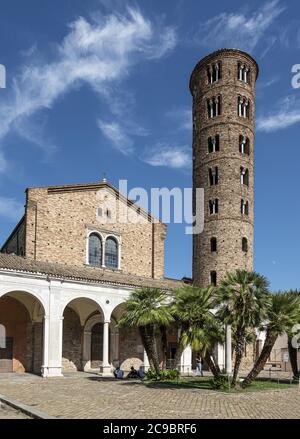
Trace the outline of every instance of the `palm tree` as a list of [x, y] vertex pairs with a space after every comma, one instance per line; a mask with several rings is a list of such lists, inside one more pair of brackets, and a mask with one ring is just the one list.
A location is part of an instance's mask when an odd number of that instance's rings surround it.
[[213, 313], [215, 298], [214, 293], [215, 291], [213, 287], [203, 288], [188, 286], [184, 286], [174, 292], [173, 314], [179, 326], [180, 332], [179, 345], [175, 360], [175, 364], [179, 363], [182, 352], [185, 347], [189, 345], [196, 351], [200, 351], [214, 375], [217, 376], [220, 374], [220, 370], [214, 357], [213, 353], [213, 349], [217, 341], [221, 341], [223, 330]]
[[281, 292], [271, 295], [271, 307], [268, 313], [266, 327], [266, 337], [263, 348], [251, 371], [242, 383], [242, 387], [244, 388], [250, 385], [251, 383], [263, 369], [270, 355], [278, 336], [286, 332], [290, 331], [293, 326], [299, 321], [300, 307], [300, 299], [299, 295], [291, 294], [290, 292], [282, 293]]
[[150, 366], [155, 369], [156, 373], [159, 374], [160, 368], [159, 350], [157, 346], [157, 332], [161, 326], [169, 326], [174, 320], [171, 312], [171, 308], [168, 304], [168, 296], [165, 292], [157, 288], [142, 288], [133, 292], [125, 303], [125, 310], [119, 324], [121, 326], [137, 327], [139, 330], [141, 338], [149, 360]]
[[218, 310], [217, 314], [223, 323], [231, 325], [235, 328], [235, 360], [232, 384], [235, 385], [237, 380], [242, 358], [244, 353], [246, 337], [248, 329], [253, 329], [259, 326], [266, 317], [270, 302], [268, 286], [268, 282], [265, 277], [255, 272], [248, 272], [245, 270], [238, 270], [232, 273], [228, 273], [223, 281], [217, 291], [218, 299], [217, 297]]

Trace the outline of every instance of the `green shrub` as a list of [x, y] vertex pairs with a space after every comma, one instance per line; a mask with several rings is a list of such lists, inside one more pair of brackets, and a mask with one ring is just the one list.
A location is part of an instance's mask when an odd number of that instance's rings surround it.
[[162, 371], [158, 374], [152, 369], [150, 368], [147, 373], [146, 375], [146, 379], [149, 380], [161, 381], [174, 380], [178, 378], [180, 373], [179, 372], [177, 369], [164, 370]]
[[209, 381], [210, 386], [214, 389], [217, 390], [230, 390], [231, 386], [231, 378], [227, 375], [221, 375], [217, 378], [214, 378]]
[[154, 369], [150, 368], [149, 368], [146, 374], [146, 377], [144, 377], [148, 380], [157, 380], [158, 376], [155, 371]]

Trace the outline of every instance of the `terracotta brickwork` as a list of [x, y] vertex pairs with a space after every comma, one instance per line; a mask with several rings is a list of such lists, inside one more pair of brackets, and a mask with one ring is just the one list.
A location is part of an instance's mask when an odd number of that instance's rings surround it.
[[[27, 189], [27, 196], [25, 222], [19, 233], [24, 241], [23, 246], [26, 257], [35, 260], [45, 262], [55, 262], [79, 267], [87, 264], [88, 236], [93, 231], [99, 233], [104, 241], [108, 235], [113, 235], [118, 239], [121, 257], [119, 269], [125, 274], [132, 274], [151, 278], [162, 279], [164, 275], [164, 244], [166, 232], [166, 226], [159, 222], [154, 223], [148, 215], [122, 198], [118, 199], [118, 193], [108, 184], [95, 184], [53, 187], [33, 188]], [[8, 253], [17, 253], [16, 243], [17, 239], [15, 233], [9, 239], [2, 250]], [[99, 216], [99, 207], [101, 212]]]
[[[258, 72], [257, 63], [247, 54], [238, 50], [224, 49], [209, 55], [197, 64], [191, 76], [190, 87], [193, 98], [193, 180], [194, 189], [204, 187], [204, 209], [205, 223], [203, 233], [193, 236], [193, 275], [195, 283], [203, 286], [211, 283], [211, 271], [216, 271], [218, 283], [228, 271], [233, 271], [238, 268], [253, 269], [253, 215], [254, 199], [253, 195], [254, 179], [254, 123], [255, 83]], [[208, 118], [208, 102], [214, 97], [219, 97], [220, 115], [212, 118]], [[238, 102], [239, 96], [250, 101], [249, 119], [238, 115]], [[209, 83], [207, 68], [217, 63], [220, 68], [220, 77], [218, 81]], [[249, 84], [238, 78], [238, 63], [243, 64], [249, 68], [248, 77]], [[239, 148], [240, 137], [249, 138], [250, 154], [241, 153]], [[219, 135], [219, 151], [209, 152], [208, 139]], [[213, 170], [218, 167], [218, 185], [211, 185], [209, 178], [209, 168]], [[241, 167], [249, 171], [249, 180], [248, 185], [241, 184]], [[210, 214], [209, 201], [218, 199], [218, 213]], [[241, 200], [248, 201], [248, 214], [241, 214]], [[217, 251], [211, 251], [211, 238], [217, 238]], [[248, 249], [245, 253], [242, 248], [242, 238], [247, 238]]]
[[25, 218], [23, 218], [12, 233], [9, 239], [4, 245], [2, 249], [3, 252], [8, 253], [13, 253], [17, 255], [23, 256], [25, 252]]

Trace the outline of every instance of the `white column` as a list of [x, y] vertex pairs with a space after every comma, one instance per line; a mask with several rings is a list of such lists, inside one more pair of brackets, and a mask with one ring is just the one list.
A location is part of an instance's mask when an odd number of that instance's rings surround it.
[[227, 375], [232, 373], [232, 340], [231, 327], [230, 325], [226, 325], [226, 329], [225, 348], [225, 367]]
[[82, 369], [85, 371], [89, 371], [91, 368], [91, 331], [84, 330], [83, 341], [83, 354]]
[[110, 322], [109, 321], [105, 321], [103, 325], [103, 357], [102, 372], [102, 376], [112, 376], [112, 368], [110, 364], [109, 363], [109, 326]]
[[192, 374], [192, 350], [191, 346], [187, 346], [184, 350], [181, 357], [180, 372], [183, 374]]
[[105, 268], [106, 267], [105, 262], [105, 239], [102, 239], [102, 248], [101, 246], [102, 250], [102, 268]]
[[44, 354], [42, 370], [42, 377], [57, 377], [62, 376], [62, 349], [63, 327], [63, 318], [56, 318], [50, 314], [50, 316], [45, 316], [44, 323]]
[[144, 356], [143, 361], [144, 371], [147, 372], [150, 367], [150, 365], [149, 360], [145, 349], [144, 351]]

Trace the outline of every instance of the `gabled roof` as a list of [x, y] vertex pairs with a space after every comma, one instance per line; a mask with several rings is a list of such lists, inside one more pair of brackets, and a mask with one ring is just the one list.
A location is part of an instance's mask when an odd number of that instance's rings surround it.
[[101, 284], [106, 284], [133, 287], [149, 287], [160, 288], [166, 290], [171, 290], [179, 287], [183, 285], [183, 281], [172, 279], [155, 279], [139, 276], [125, 274], [118, 271], [114, 271], [110, 270], [86, 266], [80, 267], [54, 263], [37, 261], [24, 257], [17, 256], [13, 254], [8, 254], [0, 253], [0, 272], [25, 273], [36, 275], [45, 275], [55, 279], [81, 281], [88, 283]]
[[127, 206], [132, 208], [138, 213], [144, 216], [150, 222], [154, 222], [159, 223], [161, 221], [153, 216], [151, 214], [131, 200], [122, 195], [119, 190], [110, 183], [105, 179], [100, 182], [96, 183], [89, 183], [73, 184], [50, 186], [40, 186], [30, 187], [26, 189], [26, 192], [31, 189], [38, 189], [42, 188], [47, 189], [48, 194], [55, 193], [71, 192], [84, 191], [93, 191], [105, 188], [112, 192], [117, 198], [127, 204]]

